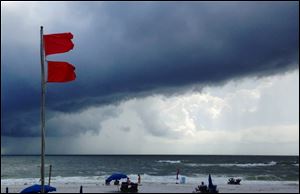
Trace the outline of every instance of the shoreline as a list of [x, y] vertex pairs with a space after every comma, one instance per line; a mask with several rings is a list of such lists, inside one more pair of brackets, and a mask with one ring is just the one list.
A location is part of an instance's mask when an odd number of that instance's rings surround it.
[[[242, 181], [241, 185], [229, 185], [225, 183], [217, 183], [217, 188], [220, 193], [299, 193], [299, 181], [275, 181], [271, 182], [263, 181], [244, 181], [244, 184]], [[102, 183], [85, 183], [81, 184], [77, 183], [57, 183], [53, 182], [50, 186], [56, 187], [57, 191], [55, 192], [64, 193], [79, 193], [80, 187], [82, 184], [83, 188], [83, 193], [115, 193], [119, 192], [120, 186], [111, 185], [107, 186]], [[170, 183], [159, 183], [147, 182], [143, 182], [138, 188], [138, 193], [192, 193], [198, 185], [193, 183], [180, 184]], [[24, 189], [32, 184], [23, 185], [25, 184], [3, 184], [1, 179], [1, 193], [5, 193], [6, 186], [9, 188], [9, 193], [17, 193]]]

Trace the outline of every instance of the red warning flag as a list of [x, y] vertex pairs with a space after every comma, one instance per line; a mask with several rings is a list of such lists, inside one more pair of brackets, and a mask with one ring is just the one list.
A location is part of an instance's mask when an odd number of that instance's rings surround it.
[[68, 63], [69, 62], [55, 61], [48, 61], [48, 75], [47, 82], [65, 82], [72, 81], [76, 79], [75, 68], [73, 65]]
[[46, 56], [52, 54], [62, 53], [70, 51], [72, 48], [73, 50], [74, 45], [71, 39], [73, 39], [73, 34], [69, 32], [68, 33], [64, 33], [54, 34], [43, 35], [44, 43], [45, 54]]

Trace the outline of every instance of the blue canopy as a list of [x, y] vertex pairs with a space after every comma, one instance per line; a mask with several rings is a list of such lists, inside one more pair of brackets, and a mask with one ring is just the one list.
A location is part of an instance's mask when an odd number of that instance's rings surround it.
[[209, 185], [208, 186], [209, 188], [213, 187], [212, 178], [211, 180], [211, 176], [210, 173], [208, 179]]
[[127, 178], [127, 175], [120, 173], [115, 173], [113, 174], [105, 180], [107, 181], [105, 182], [111, 182], [113, 180], [119, 180], [123, 178]]
[[211, 175], [209, 174], [208, 180], [209, 184], [208, 186], [209, 192], [210, 193], [218, 193], [217, 186], [218, 185], [213, 185]]
[[[21, 193], [40, 193], [41, 191], [42, 186], [37, 184], [33, 185], [29, 187], [28, 187], [21, 191]], [[56, 189], [57, 188], [53, 187], [47, 185], [44, 185], [44, 189], [46, 193], [49, 192], [56, 191]]]

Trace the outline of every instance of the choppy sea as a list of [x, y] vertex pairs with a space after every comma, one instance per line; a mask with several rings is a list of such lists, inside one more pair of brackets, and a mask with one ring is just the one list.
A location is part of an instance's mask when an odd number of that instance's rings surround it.
[[[58, 183], [104, 183], [104, 180], [113, 173], [118, 172], [127, 174], [133, 181], [137, 181], [137, 174], [141, 174], [142, 182], [161, 182], [170, 183], [175, 182], [176, 176], [176, 170], [179, 169], [180, 177], [184, 176], [186, 181], [192, 183], [198, 183], [203, 180], [207, 180], [208, 174], [211, 174], [213, 179], [217, 182], [224, 182], [230, 177], [237, 177], [247, 181], [299, 181], [299, 156], [238, 156], [232, 155], [228, 156], [218, 155], [82, 155], [54, 156], [46, 156], [46, 174], [48, 177], [49, 165], [52, 164], [52, 176], [51, 180]], [[1, 184], [18, 183], [34, 183], [38, 181], [40, 176], [40, 156], [1, 156]]]

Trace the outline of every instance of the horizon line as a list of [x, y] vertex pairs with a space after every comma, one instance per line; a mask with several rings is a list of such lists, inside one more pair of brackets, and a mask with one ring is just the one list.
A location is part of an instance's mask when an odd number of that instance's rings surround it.
[[[45, 156], [298, 156], [299, 158], [299, 154], [293, 154], [295, 155], [288, 154], [290, 155], [278, 154], [45, 154]], [[40, 154], [1, 154], [1, 156], [40, 156]]]

